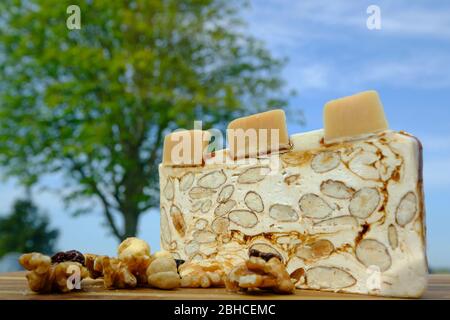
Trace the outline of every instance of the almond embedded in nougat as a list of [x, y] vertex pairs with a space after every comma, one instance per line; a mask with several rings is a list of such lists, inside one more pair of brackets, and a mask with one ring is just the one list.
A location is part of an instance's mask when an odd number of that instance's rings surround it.
[[326, 143], [330, 143], [362, 135], [380, 132], [389, 128], [385, 115], [384, 110], [377, 92], [375, 91], [366, 91], [354, 95], [330, 101], [324, 105], [324, 138]]
[[281, 150], [290, 149], [289, 138], [286, 125], [286, 117], [283, 110], [278, 109], [249, 116], [236, 119], [230, 122], [228, 126], [227, 133], [228, 142], [230, 147], [230, 156], [235, 159], [250, 157], [267, 154]]
[[202, 165], [211, 136], [209, 132], [200, 130], [184, 130], [174, 132], [166, 136], [164, 140], [163, 161], [163, 165], [174, 166], [189, 166]]

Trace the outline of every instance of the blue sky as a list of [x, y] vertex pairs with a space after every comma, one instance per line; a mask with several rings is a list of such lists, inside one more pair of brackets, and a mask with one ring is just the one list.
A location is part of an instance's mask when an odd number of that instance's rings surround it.
[[[322, 109], [325, 101], [369, 89], [376, 89], [380, 93], [391, 128], [410, 132], [420, 138], [424, 145], [424, 166], [427, 215], [428, 254], [431, 267], [450, 267], [450, 141], [450, 1], [368, 1], [354, 0], [350, 1], [253, 0], [250, 9], [243, 13], [249, 24], [249, 31], [262, 40], [277, 57], [288, 57], [289, 61], [284, 72], [289, 87], [299, 92], [290, 102], [293, 112], [303, 111], [306, 119], [306, 125], [302, 127], [293, 121], [288, 124], [290, 133], [312, 130], [322, 127]], [[58, 245], [60, 249], [76, 249], [86, 252], [114, 254], [117, 243], [102, 225], [103, 219], [99, 213], [73, 218], [68, 215], [56, 192], [40, 189], [35, 189], [35, 198], [39, 205], [49, 213], [53, 225], [58, 227], [62, 232]], [[150, 212], [142, 216], [139, 235], [148, 241], [154, 249], [159, 249], [159, 218], [157, 212]], [[0, 182], [0, 212], [8, 211], [14, 199], [24, 192], [13, 180]], [[372, 4], [379, 5], [381, 12], [381, 30], [368, 30], [366, 26], [367, 7]], [[62, 179], [57, 176], [44, 178], [42, 185], [57, 189], [62, 185]]]

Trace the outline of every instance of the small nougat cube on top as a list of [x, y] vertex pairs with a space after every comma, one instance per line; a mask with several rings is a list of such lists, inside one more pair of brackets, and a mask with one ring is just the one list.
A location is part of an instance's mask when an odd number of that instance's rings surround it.
[[281, 150], [290, 149], [289, 138], [286, 125], [286, 117], [283, 110], [277, 109], [240, 118], [234, 120], [229, 123], [227, 131], [227, 137], [229, 146], [230, 156], [234, 159], [253, 157], [259, 155], [267, 154]]
[[166, 136], [164, 140], [163, 161], [163, 165], [176, 166], [189, 166], [202, 165], [211, 136], [209, 132], [200, 130], [184, 130], [180, 131], [176, 131]]
[[384, 110], [377, 91], [366, 91], [354, 95], [345, 97], [330, 101], [324, 105], [324, 138], [326, 143], [344, 140], [366, 134], [375, 133], [388, 129], [388, 123], [385, 116]]

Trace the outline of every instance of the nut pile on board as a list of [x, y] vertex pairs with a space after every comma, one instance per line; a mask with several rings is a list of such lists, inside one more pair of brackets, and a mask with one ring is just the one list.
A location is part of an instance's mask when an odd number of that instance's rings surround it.
[[[266, 290], [272, 290], [278, 293], [293, 293], [294, 286], [279, 256], [273, 253], [266, 253], [254, 249], [250, 250], [250, 258], [243, 265], [236, 268], [214, 260], [207, 260], [187, 262], [175, 259], [169, 252], [161, 251], [151, 255], [149, 245], [143, 240], [136, 238], [127, 238], [118, 246], [118, 257], [114, 258], [106, 256], [91, 254], [83, 254], [75, 250], [60, 252], [51, 257], [38, 253], [30, 253], [22, 255], [19, 260], [22, 266], [29, 271], [27, 275], [28, 283], [31, 290], [40, 293], [49, 293], [54, 292], [65, 293], [77, 289], [82, 289], [82, 280], [87, 278], [96, 279], [103, 279], [104, 287], [108, 289], [129, 289], [139, 287], [148, 287], [166, 290], [172, 290], [180, 287], [187, 288], [199, 288], [226, 287], [231, 291], [239, 291], [248, 292], [259, 289]], [[73, 274], [75, 266], [79, 272], [79, 285], [75, 286], [68, 284], [68, 280]]]
[[74, 267], [78, 268], [80, 285], [74, 289], [82, 289], [82, 280], [86, 278], [97, 279], [102, 277], [105, 289], [117, 289], [141, 287], [151, 287], [161, 289], [174, 289], [180, 287], [180, 277], [177, 270], [180, 261], [173, 258], [170, 253], [157, 252], [151, 256], [150, 247], [144, 240], [132, 237], [124, 240], [118, 247], [118, 257], [113, 257], [91, 254], [83, 254], [74, 250], [58, 253], [51, 257], [38, 253], [30, 253], [22, 255], [19, 260], [20, 264], [28, 271], [27, 276], [29, 286], [32, 291], [43, 293], [56, 292], [69, 292], [75, 288], [66, 282], [76, 271]]

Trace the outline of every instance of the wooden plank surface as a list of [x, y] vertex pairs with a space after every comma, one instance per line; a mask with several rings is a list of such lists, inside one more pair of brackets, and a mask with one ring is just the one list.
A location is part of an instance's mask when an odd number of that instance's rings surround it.
[[[83, 280], [84, 287], [83, 291], [64, 294], [37, 294], [30, 291], [27, 284], [25, 276], [25, 272], [15, 272], [13, 273], [4, 273], [0, 274], [0, 299], [50, 300], [56, 300], [63, 299], [67, 300], [74, 299], [131, 299], [135, 300], [144, 299], [167, 299], [176, 300], [219, 299], [224, 300], [247, 299], [279, 299], [285, 300], [308, 299], [320, 300], [323, 299], [381, 299], [378, 297], [359, 295], [321, 292], [309, 290], [296, 290], [296, 294], [290, 295], [258, 294], [250, 295], [231, 293], [222, 288], [208, 289], [180, 289], [168, 291], [144, 288], [140, 288], [132, 290], [104, 290], [102, 280]], [[428, 290], [421, 299], [450, 299], [450, 275], [430, 275]]]

